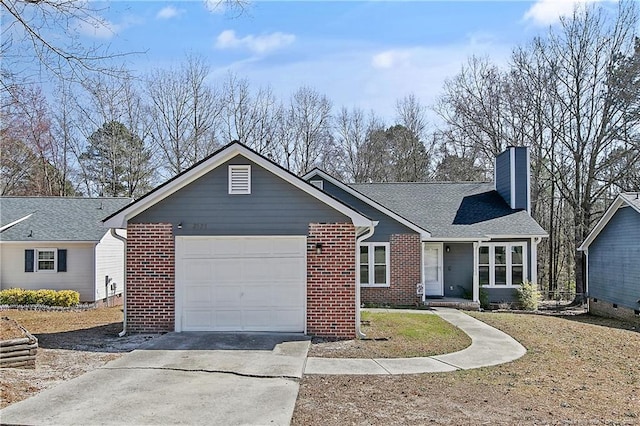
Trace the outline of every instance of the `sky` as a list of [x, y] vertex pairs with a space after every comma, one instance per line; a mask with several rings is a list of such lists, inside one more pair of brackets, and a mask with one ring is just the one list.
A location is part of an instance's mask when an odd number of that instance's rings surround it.
[[95, 27], [87, 23], [78, 25], [85, 43], [107, 43], [114, 52], [145, 52], [126, 56], [126, 66], [140, 74], [159, 67], [178, 66], [189, 53], [201, 56], [211, 65], [210, 79], [214, 84], [223, 81], [229, 72], [248, 79], [254, 88], [270, 86], [277, 98], [286, 99], [301, 86], [308, 86], [325, 95], [333, 102], [334, 110], [343, 106], [372, 110], [387, 120], [393, 120], [396, 100], [413, 92], [424, 105], [432, 105], [441, 93], [444, 81], [458, 73], [470, 55], [489, 56], [495, 63], [507, 65], [512, 48], [548, 31], [549, 26], [557, 25], [561, 16], [570, 14], [576, 0], [498, 1], [252, 1], [242, 13], [226, 9], [213, 0], [195, 1], [123, 1], [105, 3], [100, 13], [106, 25]]

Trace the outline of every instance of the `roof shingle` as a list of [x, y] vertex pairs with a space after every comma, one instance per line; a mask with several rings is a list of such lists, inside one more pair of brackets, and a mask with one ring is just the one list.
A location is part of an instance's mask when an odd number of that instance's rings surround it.
[[99, 241], [107, 231], [100, 220], [131, 202], [130, 198], [91, 198], [69, 197], [0, 197], [0, 226], [4, 226], [31, 214], [31, 217], [20, 222], [0, 233], [0, 241]]

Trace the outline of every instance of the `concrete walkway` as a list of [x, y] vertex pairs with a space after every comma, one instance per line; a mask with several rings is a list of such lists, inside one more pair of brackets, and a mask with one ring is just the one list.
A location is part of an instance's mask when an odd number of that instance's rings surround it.
[[357, 359], [307, 357], [304, 374], [341, 375], [379, 375], [445, 372], [470, 369], [500, 364], [512, 361], [521, 357], [526, 353], [526, 349], [518, 342], [510, 336], [457, 310], [448, 308], [436, 308], [432, 311], [414, 310], [397, 310], [371, 309], [370, 312], [396, 312], [431, 314], [435, 314], [457, 327], [470, 336], [472, 343], [469, 347], [457, 352], [432, 357]]

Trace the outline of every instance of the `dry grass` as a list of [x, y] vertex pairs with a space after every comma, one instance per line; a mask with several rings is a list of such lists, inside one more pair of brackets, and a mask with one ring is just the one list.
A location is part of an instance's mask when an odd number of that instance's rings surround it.
[[298, 425], [318, 424], [327, 425], [364, 424], [516, 424], [627, 425], [640, 424], [640, 333], [624, 329], [629, 327], [616, 321], [606, 321], [608, 327], [603, 326], [601, 320], [588, 315], [564, 318], [545, 316], [489, 313], [478, 313], [473, 316], [512, 335], [528, 349], [527, 355], [516, 361], [499, 366], [459, 372], [400, 376], [304, 376], [292, 423]]
[[123, 315], [121, 307], [71, 311], [51, 311], [5, 310], [0, 312], [4, 316], [16, 321], [32, 334], [38, 338], [39, 347], [36, 357], [36, 369], [5, 368], [0, 371], [2, 378], [0, 382], [0, 408], [29, 397], [64, 380], [68, 380], [99, 367], [138, 346], [147, 336], [128, 336], [124, 338], [118, 338], [117, 333], [122, 330], [122, 321]]
[[352, 340], [333, 342], [314, 341], [307, 356], [335, 358], [385, 358], [430, 356], [453, 352], [463, 349], [471, 344], [471, 339], [462, 331], [434, 314], [378, 313], [363, 311], [362, 316], [362, 330], [368, 338], [361, 340]]

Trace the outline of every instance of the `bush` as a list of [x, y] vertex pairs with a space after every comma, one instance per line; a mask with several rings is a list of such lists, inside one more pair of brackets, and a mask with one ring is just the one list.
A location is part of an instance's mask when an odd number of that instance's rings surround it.
[[479, 299], [480, 305], [482, 309], [487, 309], [490, 307], [489, 294], [488, 290], [484, 287], [480, 285], [479, 292]]
[[541, 295], [538, 290], [536, 285], [527, 281], [522, 283], [520, 287], [517, 291], [519, 304], [520, 304], [521, 308], [525, 310], [534, 311], [538, 309], [538, 305], [541, 299]]
[[13, 288], [0, 291], [0, 304], [7, 305], [41, 305], [67, 307], [74, 306], [79, 304], [79, 293], [71, 290], [62, 290], [58, 291], [45, 289], [39, 290], [26, 290], [18, 288]]

